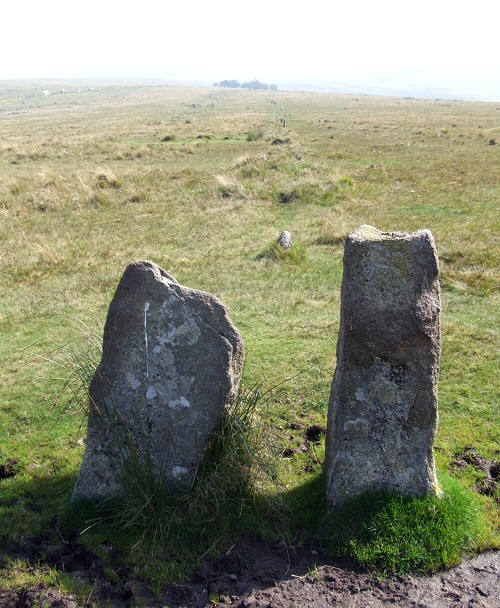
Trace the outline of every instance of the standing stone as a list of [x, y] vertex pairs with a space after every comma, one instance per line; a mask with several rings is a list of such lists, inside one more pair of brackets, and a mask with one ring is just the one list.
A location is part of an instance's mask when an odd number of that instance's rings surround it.
[[167, 486], [174, 487], [192, 482], [198, 463], [217, 424], [222, 409], [235, 398], [242, 373], [244, 354], [242, 338], [228, 316], [226, 308], [212, 295], [182, 286], [157, 265], [148, 261], [139, 261], [127, 266], [110, 306], [104, 331], [102, 360], [91, 382], [87, 445], [82, 467], [72, 498], [101, 498], [119, 493], [122, 487], [120, 474], [124, 460], [139, 461], [164, 479]]
[[290, 232], [288, 231], [283, 231], [280, 236], [278, 240], [278, 243], [282, 249], [287, 249], [292, 247], [292, 236]]
[[337, 347], [337, 364], [330, 397], [326, 456], [327, 494], [328, 506], [333, 507], [363, 492], [387, 489], [409, 495], [440, 494], [435, 468], [433, 445], [437, 430], [438, 408], [437, 395], [441, 348], [440, 314], [441, 308], [437, 253], [431, 232], [425, 229], [414, 234], [382, 232], [370, 226], [363, 226], [347, 237], [345, 248], [339, 337]]

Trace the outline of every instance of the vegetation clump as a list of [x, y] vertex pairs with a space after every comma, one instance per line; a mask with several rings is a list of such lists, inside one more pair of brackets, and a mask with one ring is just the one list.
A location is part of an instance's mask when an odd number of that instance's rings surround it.
[[247, 133], [246, 140], [250, 142], [251, 141], [256, 141], [263, 138], [264, 136], [264, 129], [262, 128], [255, 128]]
[[267, 259], [275, 261], [281, 261], [293, 264], [298, 264], [304, 261], [306, 257], [306, 248], [299, 243], [295, 244], [289, 248], [282, 248], [277, 241], [273, 241], [262, 252], [257, 255], [257, 260], [262, 260]]
[[397, 574], [426, 573], [459, 563], [464, 553], [472, 551], [481, 537], [484, 524], [479, 503], [473, 494], [447, 475], [441, 475], [444, 492], [443, 498], [434, 497], [414, 498], [389, 492], [369, 493], [348, 501], [339, 508], [327, 514], [323, 522], [321, 536], [328, 551], [334, 554], [341, 554], [354, 559], [360, 564], [374, 568], [382, 574]]
[[331, 178], [320, 181], [310, 175], [297, 180], [290, 182], [282, 189], [278, 192], [278, 201], [283, 204], [289, 204], [297, 201], [308, 204], [314, 204], [322, 206], [332, 206], [350, 198], [353, 191], [353, 182], [352, 178], [345, 176], [339, 179]]
[[248, 390], [242, 388], [233, 404], [223, 412], [192, 483], [175, 491], [169, 491], [162, 475], [158, 474], [148, 455], [140, 456], [134, 445], [134, 438], [123, 428], [115, 429], [123, 457], [123, 468], [120, 473], [122, 491], [120, 495], [100, 502], [79, 499], [65, 505], [59, 516], [59, 525], [65, 533], [85, 531], [91, 544], [100, 543], [105, 536], [124, 549], [132, 545], [141, 557], [161, 570], [168, 580], [180, 582], [200, 565], [203, 557], [216, 555], [221, 545], [246, 530], [254, 532], [267, 526], [265, 520], [259, 522], [262, 511], [280, 512], [284, 507], [278, 497], [277, 490], [280, 486], [277, 450], [262, 406], [266, 395], [260, 384]]
[[252, 89], [259, 89], [266, 90], [270, 89], [272, 90], [276, 90], [278, 89], [277, 85], [271, 84], [273, 85], [266, 84], [261, 82], [256, 79], [252, 80], [254, 81], [244, 82], [241, 84], [241, 88]]
[[236, 80], [232, 79], [227, 79], [219, 82], [215, 82], [212, 86], [216, 87], [235, 88], [250, 89], [271, 90], [276, 91], [278, 90], [278, 86], [274, 84], [269, 85], [261, 82], [256, 79], [252, 81], [244, 82], [240, 84], [240, 82]]
[[113, 176], [110, 176], [106, 174], [99, 174], [96, 179], [96, 186], [101, 189], [106, 189], [110, 188], [117, 189], [122, 186], [122, 182], [117, 178]]
[[233, 198], [244, 198], [245, 194], [245, 191], [243, 186], [239, 180], [233, 175], [218, 174], [216, 177], [217, 188], [217, 192], [219, 196], [225, 199]]
[[291, 143], [289, 138], [283, 139], [279, 138], [275, 138], [271, 143], [271, 145], [283, 145]]
[[240, 85], [239, 81], [232, 79], [226, 79], [214, 84], [214, 86], [218, 87], [233, 88], [238, 88], [241, 86]]

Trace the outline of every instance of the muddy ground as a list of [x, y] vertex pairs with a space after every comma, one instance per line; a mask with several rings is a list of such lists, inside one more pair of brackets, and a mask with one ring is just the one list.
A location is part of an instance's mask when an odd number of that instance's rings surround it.
[[56, 589], [43, 586], [13, 590], [0, 590], [0, 608], [75, 608], [81, 606], [109, 606], [116, 608], [139, 606], [158, 608], [221, 606], [248, 608], [276, 608], [337, 606], [342, 607], [373, 607], [392, 606], [428, 608], [500, 608], [500, 552], [488, 552], [466, 561], [454, 569], [423, 577], [394, 577], [383, 580], [345, 560], [328, 558], [318, 553], [312, 547], [291, 548], [284, 545], [270, 545], [256, 539], [247, 538], [226, 549], [218, 558], [206, 562], [187, 584], [178, 586], [166, 585], [159, 597], [141, 580], [129, 578], [126, 567], [116, 567], [122, 582], [112, 583], [105, 580], [103, 563], [81, 545], [68, 543], [64, 547], [51, 545], [50, 539], [41, 537], [28, 540], [22, 547], [12, 543], [3, 556], [22, 557], [38, 564], [42, 555], [45, 563], [68, 573], [77, 580], [90, 582], [92, 591], [86, 602], [71, 595], [62, 595]]

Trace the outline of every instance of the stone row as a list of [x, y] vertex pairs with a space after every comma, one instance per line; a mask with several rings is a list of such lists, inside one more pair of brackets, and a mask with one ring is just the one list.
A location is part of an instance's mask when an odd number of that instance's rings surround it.
[[[427, 229], [413, 234], [384, 232], [364, 225], [346, 238], [336, 367], [329, 404], [325, 467], [328, 505], [332, 508], [363, 492], [384, 489], [412, 495], [440, 494], [432, 451], [438, 423], [437, 387], [441, 352], [440, 312], [441, 308], [437, 253], [432, 234]], [[127, 267], [111, 303], [104, 330], [102, 359], [91, 382], [87, 445], [82, 466], [72, 498], [104, 498], [122, 492], [124, 466], [146, 466], [171, 489], [191, 483], [224, 408], [228, 408], [236, 397], [243, 370], [244, 354], [243, 338], [228, 316], [226, 308], [215, 296], [180, 285], [176, 280], [152, 261], [138, 261]], [[279, 245], [291, 248], [291, 235], [283, 233]]]

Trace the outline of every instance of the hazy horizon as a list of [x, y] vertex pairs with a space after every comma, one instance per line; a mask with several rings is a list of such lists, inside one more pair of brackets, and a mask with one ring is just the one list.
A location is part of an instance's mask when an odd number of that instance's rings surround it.
[[[410, 98], [430, 98], [465, 101], [476, 101], [495, 102], [500, 101], [500, 87], [487, 89], [471, 86], [467, 87], [467, 83], [463, 82], [457, 84], [437, 82], [416, 79], [412, 82], [408, 79], [395, 80], [387, 77], [370, 74], [365, 77], [361, 75], [349, 79], [345, 78], [326, 82], [289, 82], [271, 81], [266, 84], [277, 84], [280, 90], [345, 94], [361, 96], [365, 95], [392, 96]], [[79, 89], [89, 86], [102, 84], [159, 85], [198, 86], [210, 86], [214, 84], [208, 80], [176, 79], [136, 76], [85, 76], [71, 77], [60, 77], [12, 78], [0, 79], [0, 83], [9, 83], [13, 82], [32, 83], [40, 88], [40, 93], [47, 88], [50, 93], [59, 93], [62, 88], [70, 92], [73, 86]], [[239, 80], [231, 74], [230, 79]], [[220, 80], [227, 79], [224, 75]]]
[[104, 3], [94, 0], [69, 6], [61, 0], [27, 0], [21, 4], [9, 3], [4, 9], [4, 23], [8, 24], [0, 40], [1, 56], [12, 58], [0, 64], [0, 79], [141, 78], [210, 83], [233, 78], [242, 81], [257, 79], [270, 84], [315, 87], [319, 90], [343, 89], [357, 93], [402, 94], [416, 97], [427, 91], [441, 91], [462, 98], [500, 100], [500, 61], [495, 39], [485, 26], [493, 17], [495, 6], [491, 0], [478, 0], [472, 5], [459, 6], [449, 0], [438, 3], [424, 0], [417, 6], [404, 6], [394, 0], [359, 0], [346, 6], [326, 6], [317, 0], [296, 8], [254, 0], [250, 12], [227, 0], [199, 1], [169, 7], [157, 5], [153, 0], [143, 0], [139, 9], [132, 5], [124, 7], [114, 0]]

